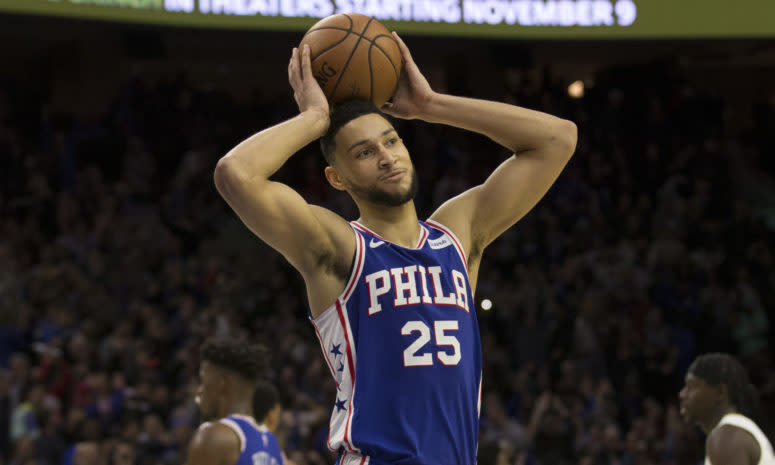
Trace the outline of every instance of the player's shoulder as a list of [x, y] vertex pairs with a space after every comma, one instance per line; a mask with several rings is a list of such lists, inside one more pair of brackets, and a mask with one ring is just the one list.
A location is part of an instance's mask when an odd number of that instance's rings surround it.
[[324, 218], [327, 220], [333, 221], [345, 226], [347, 226], [348, 222], [342, 216], [327, 208], [314, 204], [310, 204], [309, 206], [313, 213], [320, 218]]
[[190, 442], [186, 461], [186, 465], [232, 465], [237, 463], [241, 452], [240, 445], [240, 441], [236, 434], [226, 425], [216, 421], [203, 423], [196, 431]]
[[759, 455], [759, 444], [752, 433], [745, 429], [735, 425], [727, 424], [723, 424], [712, 430], [707, 439], [707, 451], [713, 463], [728, 463], [723, 458], [731, 455], [736, 455], [742, 452], [749, 456]]
[[235, 433], [232, 428], [219, 421], [206, 422], [199, 426], [194, 436], [192, 443], [205, 447], [221, 448], [226, 449], [231, 449], [234, 447], [240, 448], [239, 438]]

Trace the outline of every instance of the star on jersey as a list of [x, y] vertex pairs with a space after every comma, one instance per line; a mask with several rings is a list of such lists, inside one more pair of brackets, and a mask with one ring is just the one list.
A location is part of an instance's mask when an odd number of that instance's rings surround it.
[[337, 388], [342, 379], [344, 368], [344, 364], [345, 354], [341, 350], [343, 342], [338, 343], [340, 344], [331, 343], [331, 350], [328, 352], [332, 354], [330, 361], [332, 373], [337, 384]]
[[347, 409], [345, 406], [346, 399], [341, 401], [337, 398], [336, 402], [335, 403], [337, 410], [338, 411], [342, 411]]

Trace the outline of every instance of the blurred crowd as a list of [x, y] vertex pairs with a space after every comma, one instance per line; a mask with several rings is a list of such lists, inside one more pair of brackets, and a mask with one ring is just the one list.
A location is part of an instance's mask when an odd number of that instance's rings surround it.
[[[192, 396], [197, 384], [199, 345], [212, 334], [261, 342], [272, 350], [273, 379], [280, 389], [284, 409], [278, 435], [287, 454], [298, 465], [330, 465], [335, 457], [326, 449], [327, 425], [335, 391], [307, 315], [303, 282], [281, 257], [252, 236], [218, 196], [211, 179], [216, 160], [242, 139], [297, 112], [286, 92], [238, 101], [225, 92], [195, 89], [184, 77], [149, 79], [139, 76], [127, 81], [107, 108], [97, 116], [86, 117], [51, 111], [46, 94], [17, 81], [0, 84], [0, 465], [181, 465], [189, 439], [201, 420]], [[676, 397], [692, 357], [707, 351], [727, 351], [742, 358], [761, 394], [763, 418], [775, 415], [775, 365], [768, 341], [772, 334], [775, 279], [773, 231], [767, 215], [775, 198], [769, 149], [775, 147], [775, 106], [765, 101], [749, 110], [750, 130], [740, 135], [727, 130], [728, 110], [723, 97], [702, 94], [678, 76], [654, 66], [633, 72], [609, 71], [599, 75], [580, 100], [567, 97], [564, 86], [540, 70], [503, 70], [503, 100], [568, 118], [579, 124], [578, 152], [539, 206], [485, 251], [476, 300], [490, 299], [493, 308], [479, 311], [485, 361], [479, 463], [483, 465], [694, 465], [702, 462], [703, 436], [679, 416]], [[424, 218], [445, 199], [481, 181], [509, 153], [485, 138], [450, 128], [400, 120], [396, 125], [409, 148], [420, 177], [419, 211]], [[295, 156], [277, 176], [314, 202], [355, 220], [357, 213], [350, 199], [325, 185], [323, 159], [314, 143]], [[437, 81], [434, 87], [476, 96], [476, 87]]]

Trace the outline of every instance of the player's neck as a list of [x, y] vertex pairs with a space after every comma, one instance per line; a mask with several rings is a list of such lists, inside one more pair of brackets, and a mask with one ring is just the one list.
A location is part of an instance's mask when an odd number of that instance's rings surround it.
[[242, 415], [252, 417], [252, 407], [251, 402], [242, 400], [238, 400], [224, 405], [221, 409], [220, 413], [220, 417], [223, 418], [232, 415]]
[[707, 435], [720, 423], [724, 416], [730, 413], [736, 413], [736, 410], [732, 406], [728, 405], [721, 405], [718, 409], [714, 410], [707, 418], [706, 421], [700, 423], [701, 428]]
[[357, 221], [389, 241], [405, 247], [415, 247], [420, 233], [420, 228], [416, 211], [413, 200], [397, 207], [390, 207], [366, 205], [361, 205], [360, 210], [361, 216]]

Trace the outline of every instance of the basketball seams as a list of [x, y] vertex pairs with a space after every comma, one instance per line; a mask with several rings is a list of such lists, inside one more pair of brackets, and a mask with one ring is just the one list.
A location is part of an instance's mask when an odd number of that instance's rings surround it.
[[[349, 32], [342, 40], [335, 45], [338, 45], [343, 41], [351, 34], [352, 34], [370, 42], [372, 46], [376, 48], [386, 56], [390, 62], [397, 76], [399, 74], [394, 63], [384, 47], [375, 42], [376, 40], [382, 37], [387, 37], [395, 42], [395, 40], [390, 34], [380, 34], [372, 38], [366, 37], [361, 33], [356, 32], [351, 29], [346, 29], [341, 27], [329, 26], [324, 26], [308, 31], [308, 34], [321, 30], [337, 30], [345, 32]], [[323, 51], [327, 51], [335, 46], [331, 46]], [[322, 52], [314, 57], [317, 58], [324, 52]]]
[[373, 100], [374, 96], [374, 80], [375, 82], [372, 60], [372, 49], [377, 48], [383, 55], [391, 66], [393, 70], [397, 80], [400, 78], [399, 73], [391, 58], [376, 42], [377, 39], [381, 37], [388, 37], [393, 38], [391, 36], [384, 34], [380, 34], [371, 39], [370, 40], [371, 44], [368, 51], [368, 60], [370, 84], [369, 100]]
[[[397, 78], [400, 78], [399, 73], [391, 57], [380, 45], [376, 43], [376, 40], [381, 37], [388, 37], [395, 42], [395, 40], [392, 36], [384, 34], [380, 34], [371, 39], [372, 46], [378, 49], [387, 59], [387, 60], [391, 65]], [[400, 56], [399, 59], [400, 61]]]
[[368, 29], [374, 20], [373, 18], [369, 18], [369, 20], [366, 24], [351, 52], [340, 73], [336, 83], [333, 87], [331, 93], [332, 98], [335, 94], [337, 89], [342, 80], [351, 61], [354, 55], [360, 44], [361, 39], [364, 39], [363, 35]]
[[346, 33], [340, 40], [329, 46], [320, 51], [318, 54], [311, 58], [311, 63], [326, 52], [334, 48], [346, 40], [353, 31], [353, 21], [350, 16], [345, 14], [344, 16], [347, 18], [350, 24], [348, 29], [341, 28], [337, 27], [322, 27], [311, 30], [306, 33], [302, 41], [310, 34], [318, 30], [333, 29], [342, 31]]
[[[322, 45], [321, 49], [316, 51], [310, 60], [317, 69], [316, 80], [323, 79], [322, 87], [327, 100], [336, 102], [352, 98], [361, 98], [365, 100], [384, 99], [386, 93], [394, 91], [387, 88], [400, 79], [402, 65], [399, 46], [395, 38], [376, 18], [358, 14], [353, 15], [340, 13], [320, 22], [318, 26], [307, 31], [302, 41]], [[380, 54], [389, 62], [394, 75], [389, 74], [383, 61], [375, 57]], [[379, 40], [389, 37], [393, 44], [380, 44]], [[365, 79], [369, 79], [368, 94], [366, 90]], [[361, 40], [368, 42], [368, 46], [364, 43], [365, 49], [361, 47]], [[345, 83], [342, 92], [338, 91], [343, 82]], [[374, 53], [374, 47], [382, 53]], [[355, 36], [354, 40], [349, 39], [351, 34]], [[320, 65], [326, 61], [330, 64]]]
[[369, 100], [373, 100], [374, 79], [374, 75], [372, 62], [371, 57], [372, 50], [374, 43], [372, 42], [368, 49], [367, 54], [367, 60], [369, 71], [370, 90], [369, 93]]
[[318, 52], [314, 57], [311, 57], [310, 62], [312, 63], [318, 58], [322, 55], [338, 46], [344, 42], [350, 35], [351, 34], [345, 34], [341, 39], [327, 47]]

